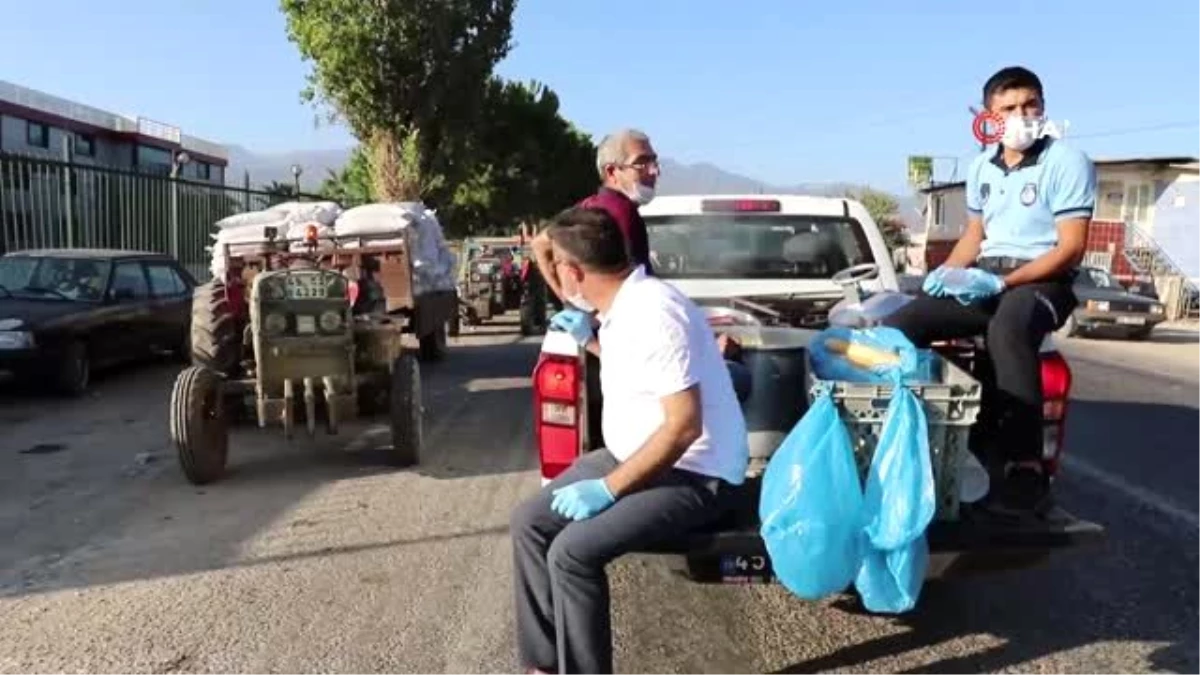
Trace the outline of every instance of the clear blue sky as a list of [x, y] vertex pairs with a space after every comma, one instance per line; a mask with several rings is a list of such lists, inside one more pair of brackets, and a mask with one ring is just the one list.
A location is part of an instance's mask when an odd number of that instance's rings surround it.
[[[1019, 62], [1039, 72], [1046, 86], [1049, 116], [1072, 123], [1068, 134], [1094, 157], [1198, 154], [1200, 105], [1197, 0], [1014, 2], [844, 0], [836, 3], [795, 0], [520, 0], [515, 23], [515, 49], [498, 71], [509, 78], [542, 80], [559, 92], [565, 115], [594, 135], [627, 124], [650, 132], [661, 154], [686, 162], [704, 161], [772, 183], [855, 181], [897, 190], [904, 186], [906, 155], [929, 154], [968, 159], [973, 151], [967, 106], [977, 103], [981, 82], [999, 67]], [[0, 78], [101, 107], [176, 124], [187, 133], [264, 152], [344, 146], [354, 142], [342, 129], [314, 127], [314, 112], [297, 99], [306, 69], [286, 35], [275, 0], [41, 0], [3, 3], [0, 16]], [[950, 162], [938, 163], [939, 177], [948, 177]]]

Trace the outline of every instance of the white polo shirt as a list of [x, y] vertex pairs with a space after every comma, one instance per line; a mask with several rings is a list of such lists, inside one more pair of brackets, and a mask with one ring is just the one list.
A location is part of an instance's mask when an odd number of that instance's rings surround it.
[[674, 466], [739, 485], [743, 482], [749, 458], [746, 425], [725, 363], [704, 313], [697, 305], [671, 285], [646, 274], [640, 265], [624, 281], [599, 328], [601, 385], [603, 394], [602, 430], [608, 450], [621, 462], [637, 452], [665, 420], [660, 399], [699, 384], [702, 403], [703, 432]]

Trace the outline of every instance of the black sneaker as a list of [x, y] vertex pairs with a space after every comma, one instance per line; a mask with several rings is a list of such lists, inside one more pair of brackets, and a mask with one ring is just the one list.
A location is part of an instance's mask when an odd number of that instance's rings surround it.
[[1051, 507], [1049, 478], [1041, 471], [1033, 468], [1016, 466], [1010, 469], [1000, 484], [987, 501], [985, 508], [993, 514], [1016, 517], [1042, 514]]

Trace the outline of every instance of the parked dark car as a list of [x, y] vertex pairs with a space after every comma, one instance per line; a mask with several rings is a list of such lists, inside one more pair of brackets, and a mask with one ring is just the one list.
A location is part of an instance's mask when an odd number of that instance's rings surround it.
[[196, 280], [171, 257], [161, 254], [132, 251], [84, 249], [14, 251], [0, 257], [0, 370], [12, 371], [19, 379], [50, 386], [61, 393], [77, 395], [87, 390], [92, 370], [168, 351], [187, 357], [192, 295]]
[[1064, 336], [1111, 336], [1143, 340], [1149, 337], [1153, 328], [1165, 319], [1164, 306], [1155, 299], [1126, 290], [1107, 270], [1094, 267], [1081, 267], [1074, 283], [1074, 289], [1079, 305], [1059, 332]]

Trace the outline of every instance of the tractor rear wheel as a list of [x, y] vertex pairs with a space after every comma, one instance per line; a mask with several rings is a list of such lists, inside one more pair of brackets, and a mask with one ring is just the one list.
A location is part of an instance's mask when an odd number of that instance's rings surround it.
[[398, 466], [410, 466], [419, 463], [423, 440], [423, 411], [419, 362], [412, 352], [404, 352], [394, 361], [392, 369], [389, 402], [389, 415], [392, 434], [391, 463]]
[[194, 292], [190, 332], [191, 357], [193, 365], [206, 367], [224, 376], [234, 375], [239, 364], [241, 340], [237, 327], [237, 323], [226, 297], [225, 285], [216, 279], [196, 288]]
[[222, 391], [222, 379], [214, 370], [201, 366], [189, 366], [178, 375], [172, 393], [170, 407], [170, 432], [182, 471], [191, 484], [202, 485], [215, 481], [224, 474], [228, 455], [228, 424]]

